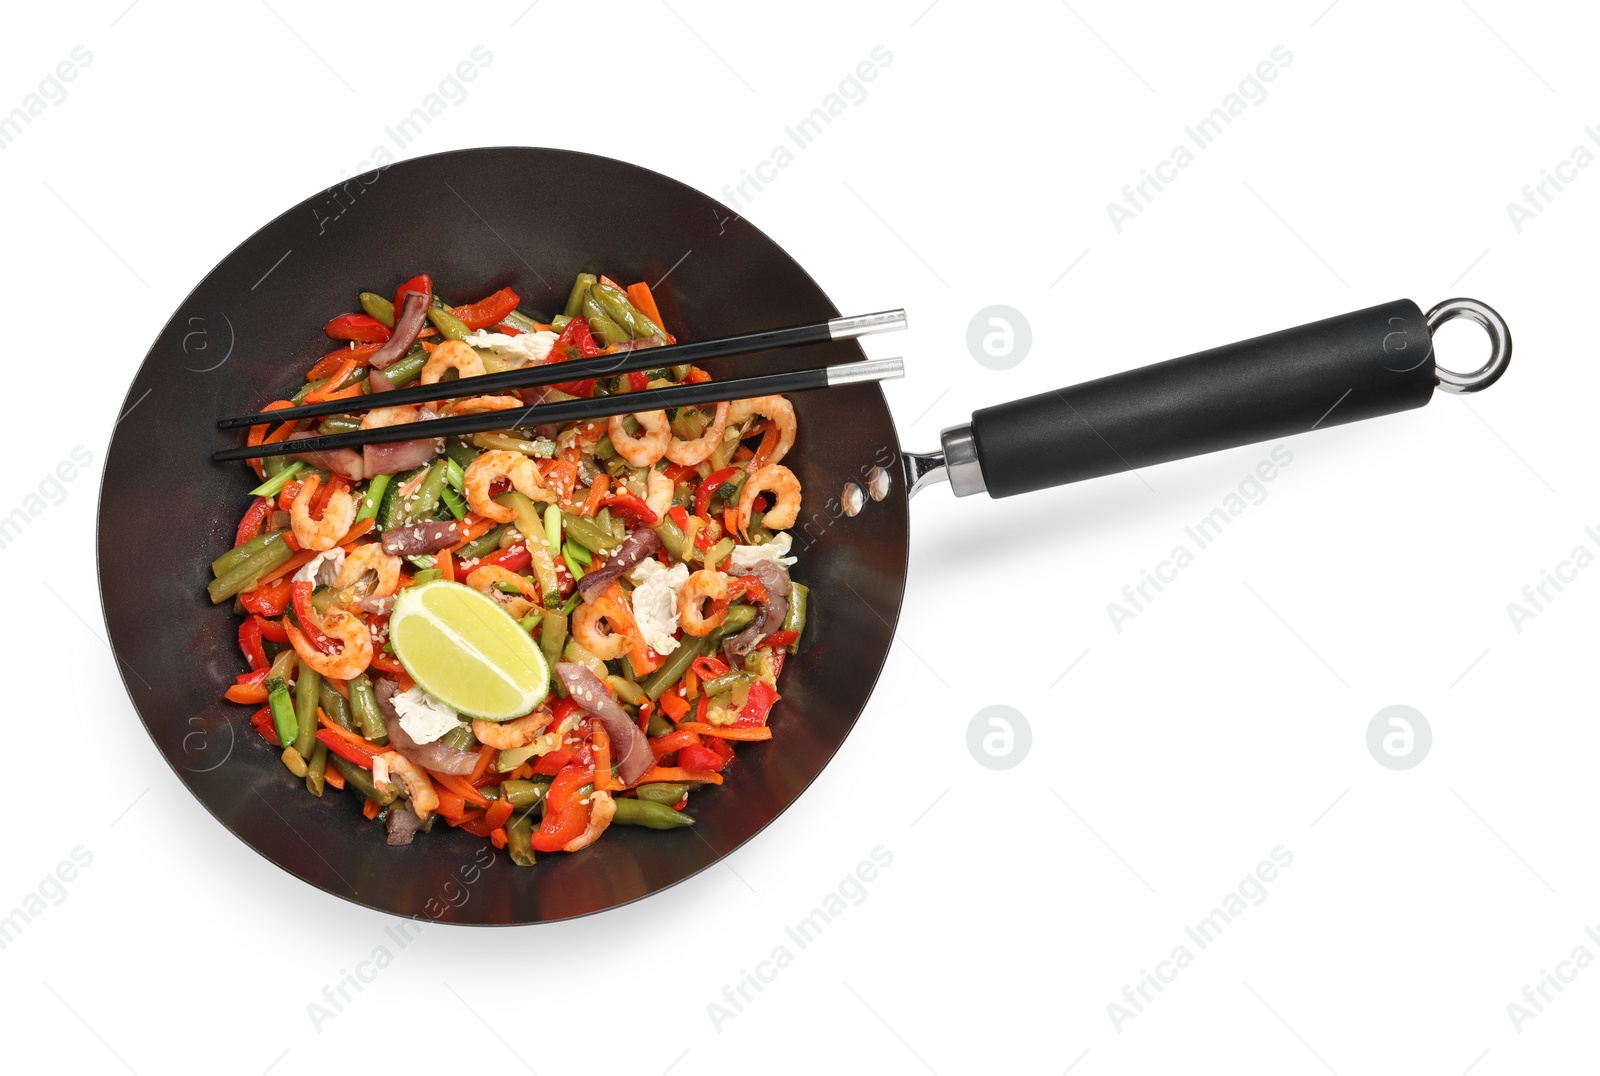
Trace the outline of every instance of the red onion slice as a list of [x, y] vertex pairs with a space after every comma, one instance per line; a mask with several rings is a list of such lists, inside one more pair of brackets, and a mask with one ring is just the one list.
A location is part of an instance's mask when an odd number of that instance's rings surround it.
[[617, 579], [655, 551], [660, 545], [660, 539], [652, 529], [642, 527], [631, 533], [614, 554], [603, 566], [583, 576], [578, 582], [577, 587], [586, 603], [592, 602]]
[[352, 449], [342, 448], [293, 454], [292, 458], [303, 461], [314, 467], [338, 474], [352, 481], [360, 481], [372, 472], [366, 471], [364, 456]]
[[606, 687], [590, 669], [579, 663], [563, 662], [555, 665], [555, 672], [569, 698], [601, 721], [610, 740], [612, 758], [618, 762], [620, 779], [626, 784], [634, 783], [653, 765], [654, 760], [647, 738], [627, 712], [610, 695]]
[[462, 540], [461, 529], [455, 521], [426, 521], [387, 529], [382, 534], [382, 549], [391, 556], [418, 556], [456, 545]]
[[374, 691], [383, 716], [391, 747], [409, 760], [428, 769], [451, 775], [462, 776], [470, 774], [475, 767], [478, 757], [477, 753], [456, 750], [436, 741], [428, 744], [417, 744], [400, 723], [399, 715], [393, 704], [393, 698], [398, 692], [398, 684], [386, 678], [374, 680]]
[[382, 370], [401, 358], [409, 351], [425, 323], [428, 304], [428, 297], [420, 291], [407, 292], [402, 309], [395, 318], [395, 322], [390, 338], [368, 361], [373, 369]]
[[424, 465], [444, 450], [442, 438], [425, 438], [398, 442], [364, 445], [361, 458], [367, 477], [381, 474], [396, 474]]

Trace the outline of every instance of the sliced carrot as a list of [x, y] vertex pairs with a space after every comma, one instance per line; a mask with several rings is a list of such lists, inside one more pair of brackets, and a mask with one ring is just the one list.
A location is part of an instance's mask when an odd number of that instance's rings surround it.
[[456, 582], [456, 577], [454, 567], [454, 559], [449, 549], [437, 551], [435, 559], [435, 567], [440, 573], [441, 578], [450, 582]]
[[264, 684], [233, 684], [225, 693], [225, 697], [228, 701], [247, 704], [260, 704], [267, 701], [268, 692]]
[[634, 307], [644, 314], [665, 333], [664, 323], [648, 283], [640, 282], [629, 286], [626, 290], [626, 294]]
[[594, 785], [597, 790], [610, 791], [615, 787], [612, 777], [609, 736], [598, 723], [594, 729], [592, 744], [595, 770]]
[[498, 828], [504, 826], [511, 816], [514, 807], [508, 799], [494, 801], [485, 813], [485, 821], [492, 828]]
[[769, 726], [738, 727], [709, 725], [697, 722], [683, 722], [679, 727], [679, 731], [691, 731], [701, 735], [736, 741], [758, 741], [771, 740], [773, 733]]
[[347, 681], [338, 679], [325, 677], [323, 681], [329, 684], [347, 701], [349, 700], [349, 690]]
[[317, 708], [317, 716], [320, 724], [329, 729], [356, 749], [370, 756], [376, 756], [384, 753], [390, 749], [376, 746], [355, 733], [345, 729], [328, 717], [321, 707]]
[[508, 838], [504, 827], [496, 827], [490, 834], [490, 839], [494, 847], [498, 849], [504, 849], [508, 843]]
[[462, 797], [446, 789], [438, 788], [436, 790], [439, 800], [438, 813], [452, 824], [458, 824], [463, 817], [465, 810], [465, 803]]
[[381, 808], [377, 801], [368, 798], [363, 805], [363, 814], [366, 819], [371, 820], [376, 818]]
[[429, 773], [436, 784], [454, 793], [470, 804], [481, 807], [487, 807], [491, 802], [467, 781], [459, 776], [439, 773], [430, 769]]
[[301, 550], [279, 567], [258, 580], [257, 586], [268, 583], [298, 570], [319, 554], [312, 550]]
[[[247, 445], [251, 447], [258, 446], [266, 441], [270, 424], [263, 423], [250, 427], [247, 436]], [[292, 402], [287, 400], [277, 400], [265, 406], [263, 411], [272, 411], [294, 406]], [[259, 477], [264, 477], [264, 467], [260, 458], [252, 458], [246, 461], [256, 472]], [[282, 424], [292, 430], [293, 425], [289, 423]]]
[[481, 747], [478, 759], [468, 779], [471, 782], [475, 784], [487, 770], [490, 761], [495, 758], [498, 753], [496, 749], [486, 744]]
[[343, 775], [335, 766], [329, 765], [324, 774], [324, 781], [328, 786], [339, 790], [343, 790], [347, 786]]
[[353, 525], [340, 542], [340, 546], [348, 551], [348, 547], [360, 538], [364, 536], [373, 528], [374, 521], [371, 517], [360, 521]]
[[607, 473], [602, 472], [595, 477], [582, 511], [583, 515], [591, 517], [596, 515], [601, 501], [605, 496], [609, 488], [610, 478]]
[[305, 403], [315, 403], [330, 399], [343, 398], [341, 394], [332, 387], [340, 384], [354, 372], [360, 363], [360, 359], [353, 354], [347, 354], [325, 383], [326, 388], [320, 388], [307, 394], [304, 398]]
[[641, 776], [635, 785], [660, 782], [699, 782], [713, 784], [722, 784], [722, 775], [714, 771], [690, 770], [677, 767], [666, 767], [654, 766]]
[[473, 541], [482, 536], [497, 525], [495, 521], [482, 517], [468, 516], [476, 520], [469, 525], [462, 522], [464, 536], [460, 542], [450, 548], [449, 552], [454, 553]]
[[667, 717], [675, 722], [681, 720], [684, 715], [688, 713], [689, 704], [673, 690], [669, 689], [659, 700], [660, 709], [665, 713]]

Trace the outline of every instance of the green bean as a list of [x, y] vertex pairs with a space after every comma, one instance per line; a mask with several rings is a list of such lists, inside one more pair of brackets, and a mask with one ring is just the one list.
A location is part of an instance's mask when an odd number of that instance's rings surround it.
[[614, 801], [616, 809], [612, 820], [615, 824], [644, 826], [652, 829], [663, 830], [693, 825], [695, 820], [690, 816], [674, 809], [667, 804], [639, 798], [619, 798]]
[[394, 323], [394, 309], [391, 300], [381, 295], [371, 292], [361, 292], [359, 296], [359, 303], [368, 316], [388, 327], [392, 328]]
[[809, 589], [800, 583], [791, 583], [790, 603], [782, 624], [782, 629], [796, 632], [796, 638], [787, 648], [790, 655], [798, 652], [800, 637], [804, 631], [808, 610]]
[[290, 398], [290, 402], [295, 405], [299, 405], [304, 402], [304, 398], [312, 392], [325, 386], [329, 378], [320, 378], [305, 384]]
[[552, 329], [559, 334], [574, 318], [570, 315], [561, 314], [553, 317], [550, 323]]
[[684, 560], [687, 549], [687, 540], [683, 531], [669, 518], [663, 517], [655, 524], [653, 528], [658, 537], [671, 556], [678, 560]]
[[393, 476], [389, 474], [381, 474], [372, 477], [364, 494], [361, 506], [356, 516], [357, 522], [376, 516], [385, 492]]
[[303, 461], [294, 461], [288, 466], [250, 491], [251, 496], [274, 497], [286, 486], [288, 482], [306, 466]]
[[599, 460], [609, 460], [616, 457], [615, 448], [611, 441], [609, 433], [605, 433], [596, 444], [593, 451], [595, 458]]
[[450, 340], [462, 340], [472, 334], [472, 330], [462, 321], [446, 308], [441, 306], [433, 306], [426, 312], [429, 319], [439, 331], [441, 335]]
[[603, 530], [593, 521], [587, 518], [563, 512], [562, 517], [563, 530], [568, 538], [592, 552], [606, 552], [614, 549], [619, 543], [608, 531]]
[[630, 705], [638, 706], [649, 700], [640, 686], [635, 680], [612, 675], [605, 678], [608, 684], [622, 701]]
[[659, 335], [659, 330], [647, 317], [637, 310], [622, 290], [598, 281], [589, 290], [589, 296], [609, 318], [631, 334], [631, 338], [652, 338]]
[[309, 756], [312, 750], [318, 725], [316, 714], [319, 690], [323, 678], [301, 658], [294, 693], [295, 714], [298, 726], [298, 733], [293, 739], [293, 747], [303, 757]]
[[666, 659], [662, 667], [648, 677], [641, 686], [651, 701], [657, 701], [665, 691], [680, 680], [696, 658], [710, 652], [708, 641], [714, 636], [708, 635], [702, 638], [686, 637]]
[[530, 867], [535, 865], [535, 854], [530, 843], [534, 827], [530, 812], [525, 812], [507, 821], [506, 825], [507, 851], [514, 865], [521, 867]]
[[402, 517], [397, 523], [404, 525], [414, 523], [431, 516], [438, 505], [443, 491], [447, 483], [447, 462], [442, 458], [434, 461], [429, 467], [416, 491], [402, 508]]
[[445, 734], [439, 741], [448, 747], [458, 751], [472, 751], [477, 749], [478, 743], [469, 726], [465, 724], [460, 724]]
[[538, 331], [542, 324], [535, 319], [519, 310], [514, 310], [504, 319], [504, 323], [520, 329], [526, 333]]
[[652, 712], [649, 719], [646, 730], [647, 735], [652, 738], [662, 736], [674, 731], [675, 727], [665, 716], [658, 712]]
[[294, 462], [288, 455], [262, 457], [263, 478], [271, 478]]
[[540, 648], [548, 664], [552, 669], [559, 659], [566, 642], [567, 630], [567, 619], [559, 610], [547, 609], [542, 616]]
[[548, 458], [553, 454], [553, 447], [546, 447], [537, 442], [518, 437], [513, 434], [496, 431], [492, 432], [473, 434], [470, 438], [471, 444], [481, 449], [504, 450], [518, 452], [531, 457]]
[[326, 679], [319, 686], [319, 704], [327, 717], [346, 730], [357, 731], [352, 716], [350, 707], [344, 698]]
[[637, 787], [636, 794], [639, 799], [668, 805], [675, 804], [697, 785], [685, 782], [659, 782], [643, 784]]
[[350, 680], [348, 685], [350, 709], [360, 732], [370, 742], [382, 746], [388, 743], [386, 725], [376, 699], [374, 687], [368, 677], [363, 673]]
[[314, 750], [308, 762], [305, 780], [308, 791], [314, 796], [319, 798], [323, 795], [328, 755], [328, 751], [326, 745], [320, 741], [316, 741]]
[[216, 577], [221, 577], [243, 562], [256, 556], [272, 543], [275, 535], [282, 532], [261, 533], [256, 537], [227, 551], [211, 562], [211, 569]]
[[722, 625], [706, 638], [715, 640], [715, 644], [707, 652], [713, 651], [726, 639], [749, 625], [756, 615], [756, 610], [753, 606], [745, 604], [736, 604], [730, 607]]
[[582, 311], [583, 301], [590, 287], [599, 281], [595, 274], [581, 273], [576, 276], [574, 284], [563, 311], [563, 316], [570, 319], [576, 316]]
[[208, 586], [208, 593], [213, 604], [219, 604], [232, 598], [242, 591], [255, 588], [257, 578], [288, 562], [294, 555], [284, 538], [285, 532], [280, 531], [267, 536], [259, 548], [236, 562]]
[[474, 347], [473, 349], [479, 357], [483, 365], [485, 373], [500, 373], [515, 367], [491, 348]]
[[427, 350], [415, 346], [411, 351], [382, 371], [393, 387], [402, 387], [417, 379], [428, 359]]
[[627, 342], [633, 338], [630, 330], [612, 317], [606, 309], [595, 296], [596, 289], [592, 288], [582, 301], [582, 311], [596, 340], [603, 345], [612, 345]]
[[350, 415], [333, 415], [322, 419], [318, 428], [319, 434], [329, 434], [350, 432], [361, 428], [360, 420]]
[[455, 553], [458, 560], [465, 561], [475, 560], [497, 549], [500, 538], [506, 531], [510, 524], [501, 524], [492, 528], [481, 536], [465, 545]]
[[450, 438], [446, 444], [446, 456], [463, 470], [475, 460], [480, 453], [476, 448], [460, 438]]
[[730, 671], [729, 673], [704, 681], [702, 688], [703, 693], [709, 696], [722, 694], [731, 690], [743, 683], [751, 683], [755, 678], [751, 674], [741, 671]]
[[298, 733], [298, 724], [294, 707], [287, 684], [281, 677], [273, 677], [266, 680], [265, 685], [268, 691], [268, 704], [280, 744], [286, 747], [293, 743]]
[[345, 779], [349, 786], [367, 798], [374, 800], [381, 805], [387, 805], [397, 798], [398, 792], [388, 785], [381, 792], [373, 782], [369, 771], [335, 754], [329, 754], [328, 761]]
[[530, 807], [540, 805], [551, 786], [551, 779], [545, 778], [541, 780], [506, 780], [500, 784], [501, 796], [517, 807]]

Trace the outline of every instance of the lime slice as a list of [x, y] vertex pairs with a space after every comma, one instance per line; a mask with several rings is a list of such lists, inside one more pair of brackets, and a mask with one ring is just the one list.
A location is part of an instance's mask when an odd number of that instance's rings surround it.
[[528, 714], [544, 700], [549, 690], [549, 669], [541, 651], [528, 634], [492, 599], [462, 584], [439, 580], [402, 590], [395, 602], [388, 632], [395, 654], [412, 678], [428, 693], [465, 716], [502, 721]]

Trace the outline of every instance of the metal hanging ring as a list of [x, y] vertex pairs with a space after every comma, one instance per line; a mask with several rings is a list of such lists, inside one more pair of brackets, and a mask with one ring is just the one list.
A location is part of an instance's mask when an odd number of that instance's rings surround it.
[[1460, 373], [1436, 365], [1435, 372], [1440, 389], [1455, 393], [1469, 393], [1483, 390], [1500, 378], [1508, 365], [1512, 354], [1512, 341], [1508, 325], [1495, 310], [1479, 300], [1468, 298], [1452, 298], [1441, 302], [1427, 312], [1426, 321], [1431, 336], [1443, 324], [1456, 318], [1465, 318], [1479, 324], [1490, 337], [1491, 355], [1482, 367], [1469, 373]]

